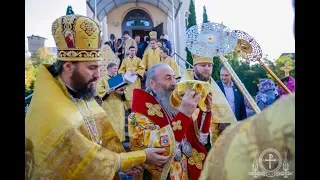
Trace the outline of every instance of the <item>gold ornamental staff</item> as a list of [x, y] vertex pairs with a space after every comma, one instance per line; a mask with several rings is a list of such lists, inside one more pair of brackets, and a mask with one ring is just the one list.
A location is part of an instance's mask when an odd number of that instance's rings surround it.
[[257, 105], [252, 97], [243, 84], [228, 62], [226, 58], [223, 56], [219, 56], [220, 61], [229, 72], [230, 73], [232, 78], [239, 89], [250, 105], [251, 107], [255, 112], [256, 113], [260, 113], [261, 111], [259, 107]]
[[231, 32], [229, 28], [226, 25], [210, 22], [206, 23], [203, 23], [199, 25], [195, 25], [189, 28], [186, 33], [186, 46], [188, 47], [189, 51], [196, 55], [204, 57], [213, 57], [217, 56], [230, 73], [232, 77], [239, 89], [255, 112], [257, 114], [261, 112], [259, 108], [243, 84], [228, 62], [224, 55], [232, 52], [235, 48], [237, 44], [238, 40], [237, 36], [235, 32]]
[[256, 40], [247, 33], [239, 30], [235, 30], [233, 31], [237, 36], [238, 40], [237, 45], [234, 50], [235, 51], [243, 58], [249, 61], [256, 62], [254, 61], [258, 61], [263, 68], [272, 76], [275, 80], [288, 94], [292, 93], [282, 82], [271, 70], [268, 66], [261, 61], [262, 55], [262, 51], [259, 45], [256, 41], [254, 41]]

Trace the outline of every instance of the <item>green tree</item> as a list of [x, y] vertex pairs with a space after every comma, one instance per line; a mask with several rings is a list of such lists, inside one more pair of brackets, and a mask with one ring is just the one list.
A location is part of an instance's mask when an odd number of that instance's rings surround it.
[[30, 61], [26, 58], [25, 59], [25, 89], [27, 90], [31, 90], [31, 85], [34, 80], [35, 82], [35, 69]]
[[[36, 52], [32, 54], [31, 59], [31, 63], [29, 59], [25, 59], [25, 96], [27, 96], [33, 93], [34, 87], [34, 83], [36, 79], [36, 75], [38, 71], [39, 65], [44, 64], [53, 64], [56, 60], [54, 56], [48, 49], [44, 47], [45, 48], [39, 48]], [[31, 98], [30, 98], [24, 103], [30, 103]]]
[[209, 22], [206, 9], [206, 6], [203, 6], [203, 23], [205, 23]]
[[197, 24], [196, 19], [196, 15], [194, 3], [194, 0], [190, 0], [189, 9], [189, 13], [190, 13], [188, 17], [188, 23], [187, 28], [189, 28]]
[[239, 68], [237, 67], [241, 64], [239, 64], [238, 55], [239, 57], [238, 53], [237, 53], [233, 51], [234, 52], [231, 52], [227, 54], [224, 55], [224, 56], [228, 61], [231, 67], [232, 66], [234, 68]]
[[56, 60], [54, 56], [55, 55], [51, 53], [47, 48], [43, 47], [44, 48], [39, 48], [36, 52], [32, 54], [31, 59], [31, 61], [34, 67], [37, 68], [41, 64], [53, 64]]
[[[36, 73], [36, 69], [32, 64], [26, 57], [25, 60], [25, 97], [33, 93], [34, 88], [34, 84], [36, 77], [35, 78]], [[31, 99], [32, 98], [30, 98], [25, 101], [25, 105], [30, 103]]]
[[256, 94], [256, 89], [260, 79], [262, 78], [266, 78], [267, 77], [266, 72], [263, 67], [259, 64], [250, 65], [250, 62], [246, 61], [240, 61], [238, 57], [238, 53], [234, 52], [231, 53], [227, 54], [226, 53], [225, 57], [228, 61], [230, 65], [239, 78], [246, 88], [250, 95], [254, 97]]
[[[190, 13], [188, 17], [188, 20], [187, 29], [197, 24], [196, 19], [196, 15], [194, 3], [194, 0], [190, 0], [189, 9], [189, 13]], [[187, 56], [187, 61], [192, 65], [193, 65], [193, 61], [192, 54], [188, 49], [186, 46]], [[187, 67], [189, 67], [187, 63], [186, 66]]]
[[270, 70], [272, 70], [272, 72], [274, 72], [276, 68], [275, 65], [274, 61], [276, 60], [273, 61], [269, 60], [266, 56], [265, 58], [263, 58], [262, 62], [266, 65], [267, 65]]
[[213, 65], [212, 70], [213, 68], [212, 73], [212, 78], [216, 81], [220, 80], [220, 70], [222, 66], [220, 62], [220, 61], [219, 57], [213, 57]]
[[287, 54], [289, 55], [281, 56], [275, 61], [275, 73], [280, 79], [284, 77], [285, 77], [285, 73], [282, 69], [281, 71], [281, 67], [285, 66], [288, 62], [288, 65], [292, 67], [293, 69], [289, 72], [290, 76], [295, 77], [295, 62], [296, 61], [292, 60], [292, 54]]
[[[284, 77], [285, 77], [285, 72], [280, 68], [286, 65], [286, 63], [293, 68], [290, 72], [289, 71], [290, 76], [295, 77], [295, 61], [291, 59], [292, 57], [292, 55], [290, 54], [287, 55], [279, 57], [276, 61], [275, 59], [274, 62], [268, 59], [267, 57], [263, 59], [263, 61], [276, 76], [280, 79]], [[271, 79], [276, 82], [274, 78], [268, 73], [267, 72], [267, 77]]]
[[[25, 84], [25, 97], [26, 97], [33, 93], [34, 89], [34, 85], [35, 81], [32, 81], [30, 86], [28, 89]], [[30, 104], [30, 102], [32, 98], [31, 96], [29, 99], [25, 100], [25, 105]]]
[[268, 74], [266, 70], [259, 64], [255, 64], [251, 66], [251, 68], [255, 73], [255, 77], [256, 77], [253, 82], [256, 86], [260, 81], [260, 79], [264, 78], [268, 78], [267, 74]]

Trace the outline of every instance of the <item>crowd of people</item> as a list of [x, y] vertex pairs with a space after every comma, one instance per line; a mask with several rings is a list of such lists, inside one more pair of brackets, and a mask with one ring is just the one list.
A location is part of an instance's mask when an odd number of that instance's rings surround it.
[[[273, 80], [266, 78], [262, 78], [264, 79], [261, 79], [258, 85], [257, 84], [258, 90], [255, 98], [256, 100], [257, 106], [262, 110], [274, 103], [276, 100], [283, 96], [287, 94], [287, 93], [280, 85], [276, 85]], [[295, 92], [295, 80], [292, 76], [288, 76], [281, 79], [280, 79], [283, 84], [292, 92]], [[254, 114], [255, 114], [248, 102], [246, 99], [245, 102], [246, 112], [248, 117], [253, 115]]]
[[[220, 81], [214, 81], [212, 77], [213, 57], [203, 57], [193, 54], [193, 67], [180, 74], [179, 66], [170, 56], [172, 52], [166, 35], [161, 36], [162, 41], [158, 42], [156, 32], [151, 31], [149, 44], [141, 44], [137, 35], [134, 41], [127, 31], [123, 31], [123, 39], [116, 40], [113, 34], [107, 44], [120, 61], [107, 63], [107, 74], [101, 77], [99, 68], [103, 59], [100, 56], [100, 27], [94, 20], [88, 17], [71, 14], [59, 18], [52, 24], [52, 33], [57, 45], [58, 53], [57, 61], [51, 65], [41, 65], [36, 79], [34, 95], [25, 119], [26, 129], [26, 179], [172, 179], [176, 180], [189, 179], [193, 180], [204, 179], [246, 179], [256, 156], [254, 152], [270, 147], [277, 149], [281, 155], [288, 153], [288, 166], [294, 167], [294, 117], [294, 93], [289, 94], [278, 86], [280, 98], [275, 94], [276, 90], [274, 82], [269, 79], [262, 79], [258, 85], [257, 104], [263, 111], [249, 118], [247, 114], [250, 110], [243, 96], [231, 79], [230, 73], [224, 67], [220, 71]], [[129, 85], [118, 88], [110, 88], [107, 81], [119, 73], [135, 78]], [[130, 141], [130, 151], [126, 151], [121, 143], [125, 140], [124, 132], [125, 109], [129, 111], [128, 122], [128, 133]], [[287, 77], [281, 80], [293, 93], [295, 84], [293, 77]], [[102, 101], [101, 105], [94, 99], [95, 95]], [[281, 109], [287, 113], [279, 113]], [[67, 38], [65, 32], [69, 32]]]
[[[113, 52], [117, 55], [120, 61], [119, 67], [120, 65], [121, 67], [121, 63], [123, 60], [128, 54], [128, 49], [130, 46], [134, 46], [136, 50], [136, 56], [141, 59], [143, 58], [145, 51], [150, 45], [150, 40], [153, 39], [157, 39], [157, 35], [155, 31], [152, 31], [149, 36], [140, 37], [140, 35], [135, 35], [134, 37], [134, 41], [130, 36], [128, 31], [124, 31], [122, 37], [120, 38], [116, 38], [114, 34], [111, 34], [109, 39], [111, 39], [104, 44], [108, 44], [111, 48]], [[157, 40], [158, 47], [162, 48], [166, 48], [169, 50], [168, 51], [167, 55], [172, 56], [172, 46], [167, 34], [161, 34], [159, 40]], [[140, 39], [143, 38], [143, 41]]]

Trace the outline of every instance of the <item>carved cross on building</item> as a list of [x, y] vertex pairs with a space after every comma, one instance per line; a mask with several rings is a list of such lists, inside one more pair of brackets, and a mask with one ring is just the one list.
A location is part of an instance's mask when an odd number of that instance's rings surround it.
[[291, 65], [290, 67], [288, 62], [284, 65], [286, 66], [284, 66], [279, 69], [285, 72], [285, 77], [288, 77], [290, 75], [289, 72], [294, 69], [293, 68]]

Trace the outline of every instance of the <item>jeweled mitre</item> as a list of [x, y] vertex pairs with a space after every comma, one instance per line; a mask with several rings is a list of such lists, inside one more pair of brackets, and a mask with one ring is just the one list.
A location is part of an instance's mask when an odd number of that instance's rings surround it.
[[101, 29], [99, 24], [92, 19], [88, 17], [80, 15], [71, 14], [71, 15], [62, 16], [54, 21], [52, 25], [52, 34], [54, 38], [57, 48], [57, 60], [64, 61], [92, 61], [103, 60], [100, 56], [101, 38]]

